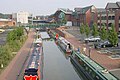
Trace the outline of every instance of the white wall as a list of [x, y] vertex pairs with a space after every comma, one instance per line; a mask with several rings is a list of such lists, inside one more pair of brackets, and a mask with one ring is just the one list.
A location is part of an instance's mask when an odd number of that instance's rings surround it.
[[26, 23], [28, 23], [28, 19], [29, 13], [27, 12], [21, 11], [17, 13], [17, 22]]
[[72, 26], [72, 22], [71, 21], [67, 21], [66, 26]]

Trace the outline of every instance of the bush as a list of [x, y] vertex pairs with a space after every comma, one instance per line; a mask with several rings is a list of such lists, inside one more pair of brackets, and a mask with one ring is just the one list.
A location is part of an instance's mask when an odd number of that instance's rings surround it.
[[6, 67], [12, 58], [14, 56], [10, 53], [15, 52], [17, 52], [23, 44], [27, 38], [26, 37], [25, 35], [24, 37], [24, 29], [22, 27], [18, 27], [14, 29], [14, 30], [9, 32], [7, 36], [7, 42], [4, 46], [0, 46], [0, 70], [1, 68], [1, 64], [5, 67]]

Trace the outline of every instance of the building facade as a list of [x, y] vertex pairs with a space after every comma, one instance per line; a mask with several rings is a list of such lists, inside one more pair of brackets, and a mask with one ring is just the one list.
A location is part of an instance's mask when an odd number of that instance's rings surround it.
[[66, 26], [72, 26], [72, 22], [71, 18], [73, 11], [69, 9], [67, 9], [59, 8], [55, 13], [54, 15], [53, 13], [53, 16], [56, 22], [59, 22], [57, 23], [64, 21], [66, 22]]
[[87, 25], [91, 26], [94, 24], [92, 23], [97, 23], [97, 10], [95, 6], [91, 5], [91, 6], [84, 7], [82, 8], [78, 8], [80, 9], [76, 8], [75, 11], [77, 16], [76, 19], [77, 17], [76, 21], [78, 26], [82, 24], [89, 24]]
[[32, 19], [32, 14], [29, 13], [24, 11], [21, 11], [17, 13], [13, 13], [12, 15], [12, 19], [16, 21], [17, 24], [28, 24], [28, 21], [29, 23]]
[[107, 30], [110, 29], [111, 29], [111, 25], [114, 24], [115, 26], [115, 28], [117, 32], [120, 31], [120, 2], [115, 2], [117, 3], [107, 3], [106, 7], [104, 8], [106, 9], [98, 9], [98, 27], [100, 28], [104, 25], [105, 25]]
[[12, 27], [16, 26], [16, 22], [10, 19], [0, 19], [0, 27]]

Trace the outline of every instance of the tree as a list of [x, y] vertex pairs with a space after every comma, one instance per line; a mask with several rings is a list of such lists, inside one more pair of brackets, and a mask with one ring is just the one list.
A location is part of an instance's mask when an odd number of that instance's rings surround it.
[[87, 37], [88, 37], [88, 36], [90, 33], [90, 26], [89, 28], [88, 23], [85, 27], [85, 33]]
[[100, 37], [103, 41], [104, 40], [108, 38], [108, 34], [106, 29], [105, 28], [105, 24], [101, 29], [100, 33]]
[[84, 27], [85, 29], [85, 25], [83, 24], [81, 24], [80, 29], [80, 33], [83, 34], [84, 34], [85, 31]]
[[112, 23], [112, 28], [113, 29], [109, 30], [109, 35], [108, 39], [112, 45], [116, 46], [118, 43], [118, 38], [116, 30], [115, 31], [115, 27]]
[[92, 29], [92, 35], [95, 37], [99, 35], [98, 28], [96, 23], [94, 23]]
[[66, 18], [63, 18], [62, 20], [62, 24], [65, 25], [67, 22]]

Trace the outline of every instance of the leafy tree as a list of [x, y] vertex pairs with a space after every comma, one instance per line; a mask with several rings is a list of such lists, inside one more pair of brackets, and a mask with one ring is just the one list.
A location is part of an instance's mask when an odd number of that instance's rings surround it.
[[96, 23], [94, 23], [92, 29], [92, 35], [95, 37], [99, 35], [98, 28]]
[[88, 37], [88, 36], [90, 33], [90, 28], [87, 24], [85, 27], [85, 33], [87, 37]]
[[7, 36], [7, 42], [13, 41], [16, 40], [17, 37], [16, 30], [12, 30], [14, 31], [9, 32]]
[[117, 33], [115, 29], [115, 27], [112, 23], [112, 28], [113, 29], [109, 30], [109, 35], [108, 39], [113, 46], [114, 44], [114, 46], [118, 44], [118, 38]]
[[85, 28], [84, 30], [85, 26], [84, 24], [81, 24], [80, 29], [80, 33], [83, 34], [85, 33]]
[[66, 18], [63, 18], [62, 20], [62, 24], [65, 25], [67, 22]]
[[101, 28], [100, 35], [101, 39], [104, 40], [108, 38], [108, 34], [106, 28], [105, 30], [105, 25]]

